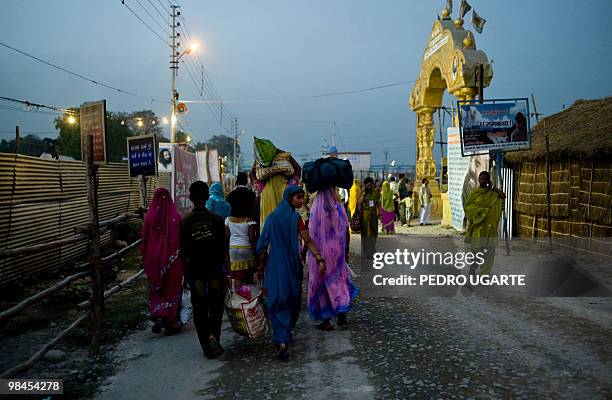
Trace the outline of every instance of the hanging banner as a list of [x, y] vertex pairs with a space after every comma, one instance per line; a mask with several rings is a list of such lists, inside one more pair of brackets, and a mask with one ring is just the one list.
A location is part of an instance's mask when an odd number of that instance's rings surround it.
[[194, 182], [198, 180], [198, 169], [196, 155], [187, 151], [181, 149], [177, 146], [174, 146], [174, 158], [172, 178], [172, 195], [177, 209], [181, 215], [185, 215], [190, 212], [193, 206], [189, 198], [189, 186]]
[[95, 102], [89, 102], [83, 103], [80, 107], [80, 120], [81, 142], [81, 158], [83, 161], [87, 160], [89, 150], [85, 145], [87, 136], [92, 136], [93, 144], [93, 161], [97, 163], [105, 163], [107, 160], [107, 142], [106, 133], [107, 135], [105, 114], [106, 112], [106, 101], [103, 100]]
[[131, 177], [135, 177], [139, 175], [146, 176], [153, 176], [157, 175], [157, 153], [154, 135], [145, 135], [143, 136], [127, 137], [128, 156], [129, 176]]
[[489, 155], [462, 156], [461, 151], [461, 145], [459, 129], [454, 127], [447, 129], [448, 156], [447, 160], [448, 168], [448, 193], [451, 209], [451, 224], [453, 228], [460, 231], [464, 231], [464, 213], [463, 206], [469, 194], [478, 184], [478, 176], [480, 172], [488, 170], [489, 159]]
[[173, 145], [170, 143], [159, 143], [158, 154], [157, 161], [158, 159], [158, 172], [172, 172], [173, 156]]
[[502, 99], [500, 100], [487, 100], [482, 103], [475, 101], [458, 101], [459, 119], [459, 125], [461, 134], [462, 154], [467, 155], [485, 154], [491, 151], [510, 151], [531, 149], [531, 136], [529, 120], [528, 99]]
[[209, 184], [209, 185], [214, 182], [220, 182], [221, 180], [220, 167], [219, 163], [218, 150], [214, 149], [208, 149], [208, 160], [206, 156], [207, 151], [205, 150], [200, 151], [196, 152], [197, 161], [198, 167], [198, 179]]

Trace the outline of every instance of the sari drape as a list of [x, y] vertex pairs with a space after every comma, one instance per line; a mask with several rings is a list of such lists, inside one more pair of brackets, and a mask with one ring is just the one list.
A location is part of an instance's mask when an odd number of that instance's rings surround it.
[[319, 266], [314, 256], [309, 252], [308, 259], [309, 272], [308, 295], [308, 312], [311, 318], [315, 320], [329, 319], [339, 313], [344, 313], [350, 311], [352, 301], [358, 293], [358, 288], [353, 285], [349, 269], [345, 255], [348, 220], [345, 210], [342, 204], [336, 201], [334, 188], [319, 192], [313, 204], [309, 226], [309, 233], [325, 262], [327, 272], [323, 278], [319, 273]]
[[394, 227], [394, 218], [395, 214], [394, 195], [389, 182], [384, 181], [382, 186], [381, 203], [381, 212], [382, 228], [383, 232], [387, 233], [391, 233], [395, 232]]
[[299, 216], [289, 202], [291, 196], [302, 189], [297, 186], [288, 186], [284, 191], [282, 200], [277, 207], [267, 218], [256, 248], [256, 254], [261, 254], [269, 247], [268, 263], [264, 279], [263, 287], [267, 290], [266, 301], [269, 318], [273, 329], [273, 342], [278, 343], [288, 343], [298, 318], [301, 305], [301, 288], [303, 277], [303, 267], [301, 262], [298, 235], [298, 220]]
[[216, 182], [211, 185], [209, 193], [209, 198], [205, 205], [208, 210], [213, 213], [220, 216], [224, 219], [228, 217], [231, 213], [231, 206], [226, 200], [224, 196], [223, 187], [220, 182]]
[[487, 250], [485, 263], [480, 266], [480, 275], [488, 274], [493, 266], [495, 250], [498, 240], [498, 226], [502, 211], [501, 200], [495, 190], [488, 188], [477, 187], [470, 192], [464, 206], [465, 215], [468, 221], [468, 228], [466, 234], [466, 239], [470, 244], [473, 252]]
[[269, 215], [274, 211], [283, 199], [283, 195], [284, 191], [287, 187], [287, 179], [282, 175], [276, 175], [269, 177], [261, 193], [260, 202], [260, 227], [263, 228]]
[[150, 310], [151, 318], [164, 318], [167, 327], [176, 328], [180, 326], [179, 314], [182, 289], [183, 267], [178, 255], [181, 218], [166, 188], [158, 188], [155, 192], [144, 221], [141, 233], [141, 252], [143, 259], [144, 269], [150, 284]]

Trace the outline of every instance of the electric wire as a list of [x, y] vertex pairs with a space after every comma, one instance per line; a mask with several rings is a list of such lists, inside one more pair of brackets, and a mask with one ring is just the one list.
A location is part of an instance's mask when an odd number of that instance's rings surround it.
[[171, 47], [170, 43], [160, 35], [135, 12], [125, 1], [127, 0], [121, 0], [122, 2], [121, 4], [123, 5], [143, 24], [155, 35], [166, 44], [170, 47]]
[[[166, 24], [166, 28], [164, 29], [168, 29], [169, 27], [168, 20], [170, 15], [168, 14], [165, 15], [161, 12], [159, 10], [152, 0], [147, 0], [148, 2], [153, 8], [161, 18], [164, 23]], [[162, 10], [163, 8], [163, 3], [162, 5]]]
[[106, 84], [72, 71], [68, 69], [55, 64], [30, 54], [24, 51], [11, 46], [0, 41], [0, 45], [23, 55], [30, 58], [64, 72], [81, 79], [89, 82], [115, 91], [123, 94], [148, 100], [152, 102], [165, 103], [169, 103], [168, 101], [164, 101], [151, 97], [145, 96], [129, 91]]
[[[163, 25], [159, 23], [157, 19], [150, 13], [148, 9], [144, 7], [144, 5], [139, 1], [141, 0], [135, 0], [145, 12], [151, 19], [151, 20], [157, 24], [166, 35], [166, 36], [170, 36], [169, 35], [168, 27], [164, 27]], [[163, 20], [163, 15], [162, 17], [162, 22]]]
[[[70, 109], [65, 107], [50, 106], [42, 104], [35, 103], [25, 100], [21, 100], [4, 96], [0, 96], [0, 100], [17, 103], [23, 104], [24, 106], [29, 107], [44, 108], [59, 112], [68, 114], [72, 113], [76, 113], [76, 111]], [[27, 109], [23, 111], [28, 111]]]
[[[200, 59], [199, 55], [197, 55], [191, 59], [195, 64], [197, 60], [197, 62], [201, 68], [202, 72], [202, 78], [204, 84], [208, 89], [209, 95], [213, 101], [214, 100], [221, 102], [220, 97], [212, 81], [204, 64]], [[182, 23], [179, 27], [185, 37], [187, 38], [188, 42], [193, 43], [192, 35], [186, 20], [182, 14], [179, 18]], [[220, 113], [221, 111], [228, 115], [230, 119], [235, 117], [225, 109], [221, 109], [221, 104], [219, 104]]]

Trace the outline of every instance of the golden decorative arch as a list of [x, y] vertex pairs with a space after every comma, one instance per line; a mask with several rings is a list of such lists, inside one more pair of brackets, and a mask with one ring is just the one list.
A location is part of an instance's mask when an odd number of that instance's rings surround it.
[[423, 178], [430, 179], [430, 188], [434, 197], [433, 215], [441, 215], [442, 211], [439, 188], [434, 180], [436, 172], [436, 165], [433, 155], [435, 129], [433, 117], [433, 113], [442, 106], [443, 93], [447, 90], [459, 100], [474, 100], [478, 93], [477, 71], [482, 64], [484, 73], [483, 87], [488, 87], [493, 75], [492, 67], [486, 54], [481, 50], [477, 50], [473, 33], [463, 28], [464, 22], [462, 18], [452, 20], [446, 8], [443, 12], [443, 18], [435, 21], [423, 57], [419, 75], [410, 94], [410, 108], [417, 113], [416, 142], [416, 175], [415, 192], [419, 189]]

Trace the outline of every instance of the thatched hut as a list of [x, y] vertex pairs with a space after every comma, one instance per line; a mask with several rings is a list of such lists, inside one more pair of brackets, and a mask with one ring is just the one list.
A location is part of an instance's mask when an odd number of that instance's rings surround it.
[[597, 100], [579, 100], [566, 110], [543, 119], [533, 129], [531, 150], [508, 153], [506, 158], [514, 173], [514, 232], [516, 236], [531, 238], [548, 236], [547, 169], [545, 135], [549, 136], [551, 227], [553, 237], [560, 238], [574, 247], [588, 249], [596, 253], [612, 254], [610, 238], [612, 231], [612, 96]]

